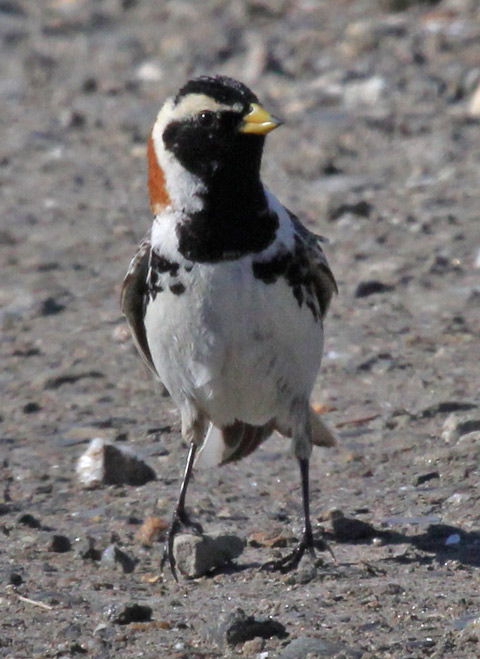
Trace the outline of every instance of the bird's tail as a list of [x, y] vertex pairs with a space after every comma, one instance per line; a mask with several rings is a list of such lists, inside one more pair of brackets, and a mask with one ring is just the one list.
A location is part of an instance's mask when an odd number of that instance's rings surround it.
[[324, 423], [318, 414], [310, 407], [311, 442], [316, 446], [331, 447], [337, 444], [336, 438], [330, 430]]
[[250, 454], [266, 439], [270, 436], [273, 430], [273, 423], [268, 423], [262, 426], [255, 426], [236, 420], [234, 423], [221, 429], [211, 424], [208, 429], [203, 443], [195, 461], [195, 466], [200, 468], [213, 466], [238, 460]]
[[[222, 430], [210, 423], [204, 440], [196, 458], [195, 467], [206, 468], [227, 462], [237, 460], [251, 453], [261, 443], [268, 438], [274, 429], [287, 437], [291, 437], [291, 431], [283, 428], [276, 428], [270, 423], [263, 426], [252, 426], [238, 421]], [[316, 446], [331, 447], [336, 445], [336, 438], [317, 413], [310, 406], [310, 416], [311, 438], [312, 444]]]

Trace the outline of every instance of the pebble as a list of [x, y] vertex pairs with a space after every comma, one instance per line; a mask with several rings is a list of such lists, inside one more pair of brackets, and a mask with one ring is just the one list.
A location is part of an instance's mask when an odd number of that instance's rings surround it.
[[326, 641], [320, 638], [312, 637], [300, 637], [291, 641], [282, 652], [278, 655], [278, 659], [310, 659], [314, 657], [348, 657], [361, 659], [363, 651], [356, 650], [340, 643]]
[[48, 551], [59, 553], [64, 553], [70, 551], [72, 547], [70, 539], [67, 536], [54, 534], [52, 537], [50, 542], [48, 546]]
[[32, 402], [25, 404], [21, 411], [25, 414], [31, 414], [39, 412], [41, 410], [41, 406], [37, 403], [36, 402]]
[[263, 650], [265, 644], [265, 640], [261, 637], [257, 637], [253, 639], [245, 642], [242, 648], [242, 653], [247, 657], [253, 657]]
[[424, 409], [420, 413], [420, 418], [432, 418], [438, 414], [445, 414], [460, 411], [468, 411], [477, 407], [475, 404], [461, 401], [441, 401]]
[[17, 519], [17, 523], [28, 527], [37, 529], [41, 528], [41, 524], [39, 520], [35, 517], [28, 513], [24, 513]]
[[347, 213], [349, 213], [361, 217], [369, 218], [373, 210], [373, 206], [366, 200], [361, 199], [352, 203], [343, 203], [343, 202], [329, 210], [328, 218], [330, 221], [334, 221], [340, 218]]
[[112, 330], [111, 336], [114, 341], [118, 343], [125, 343], [130, 340], [131, 335], [126, 323], [122, 323], [117, 325], [113, 331]]
[[344, 91], [344, 98], [345, 104], [351, 107], [364, 106], [377, 106], [383, 97], [387, 87], [385, 80], [380, 76], [374, 76], [366, 80], [351, 82], [346, 85]]
[[363, 539], [369, 539], [378, 535], [378, 531], [370, 524], [361, 520], [349, 518], [345, 517], [344, 513], [338, 509], [331, 512], [331, 520], [333, 532], [336, 540], [342, 542], [350, 542]]
[[468, 112], [471, 116], [476, 117], [480, 117], [480, 84], [474, 92], [471, 98], [468, 108]]
[[11, 572], [9, 576], [9, 582], [12, 586], [16, 587], [22, 584], [23, 580], [22, 575], [16, 572]]
[[75, 553], [81, 558], [87, 560], [100, 561], [102, 557], [102, 550], [95, 548], [95, 539], [91, 537], [87, 537], [86, 539], [82, 539], [77, 542], [75, 549]]
[[480, 418], [472, 418], [471, 415], [459, 415], [452, 413], [447, 418], [444, 423], [442, 433], [442, 438], [445, 442], [450, 443], [456, 442], [469, 433], [480, 431]]
[[467, 537], [464, 533], [464, 539], [457, 528], [453, 526], [444, 524], [431, 524], [424, 534], [416, 536], [414, 542], [416, 548], [424, 551], [435, 552], [444, 551], [445, 547], [449, 538], [458, 535], [460, 536], [458, 543], [450, 543], [450, 547], [453, 544], [458, 544]]
[[49, 296], [41, 303], [40, 310], [40, 315], [45, 316], [55, 315], [65, 310], [65, 305], [59, 302], [53, 297]]
[[220, 535], [215, 537], [203, 536], [198, 536], [190, 534], [180, 534], [175, 537], [174, 548], [174, 554], [178, 570], [188, 578], [197, 578], [203, 576], [212, 570], [228, 563], [242, 554], [245, 544], [244, 540], [234, 535]]
[[96, 487], [101, 484], [126, 484], [139, 486], [157, 478], [154, 470], [136, 456], [129, 447], [116, 445], [102, 438], [93, 438], [90, 443], [88, 449], [80, 457], [77, 463], [76, 471], [78, 479], [84, 488]]
[[363, 281], [359, 283], [355, 291], [355, 298], [360, 298], [369, 296], [373, 294], [388, 292], [393, 290], [395, 286], [386, 284], [377, 280], [369, 280], [367, 281]]
[[220, 620], [218, 624], [215, 628], [211, 629], [209, 634], [219, 646], [235, 646], [239, 644], [243, 644], [257, 638], [268, 639], [274, 637], [281, 638], [286, 638], [288, 634], [283, 624], [270, 618], [257, 619], [252, 615], [248, 616], [241, 608], [237, 608], [237, 610], [228, 614]]
[[318, 574], [316, 563], [316, 559], [313, 559], [309, 556], [304, 556], [299, 566], [287, 577], [286, 582], [289, 585], [294, 585], [296, 584], [305, 585], [313, 581], [317, 578]]
[[166, 521], [158, 517], [152, 516], [145, 519], [135, 535], [135, 539], [143, 545], [143, 546], [148, 547], [152, 546], [154, 542], [158, 541], [164, 537], [169, 525]]
[[143, 82], [157, 82], [161, 81], [164, 76], [163, 70], [160, 65], [156, 62], [152, 60], [148, 60], [141, 63], [138, 67], [136, 71], [136, 77]]
[[115, 567], [116, 565], [120, 566], [125, 574], [131, 573], [134, 571], [137, 561], [133, 559], [124, 551], [114, 544], [110, 544], [101, 554], [100, 562], [104, 565]]
[[105, 615], [108, 621], [114, 623], [112, 624], [124, 625], [137, 622], [147, 622], [151, 620], [152, 614], [152, 609], [150, 606], [133, 602], [129, 602], [123, 605], [118, 605], [114, 604], [108, 607], [105, 612]]
[[292, 539], [292, 536], [286, 533], [282, 530], [277, 530], [275, 531], [256, 531], [251, 534], [248, 539], [249, 543], [252, 547], [286, 548], [289, 543]]
[[445, 541], [445, 546], [450, 546], [459, 544], [461, 541], [461, 536], [457, 533], [453, 534], [451, 534]]
[[439, 479], [440, 475], [438, 471], [433, 471], [423, 474], [422, 474], [417, 477], [415, 485], [418, 486], [433, 479]]

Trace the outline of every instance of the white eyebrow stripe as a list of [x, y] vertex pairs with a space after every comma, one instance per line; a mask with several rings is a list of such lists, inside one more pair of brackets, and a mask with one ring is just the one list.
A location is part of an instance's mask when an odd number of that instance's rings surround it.
[[184, 96], [175, 107], [175, 115], [180, 118], [185, 118], [196, 115], [204, 110], [215, 112], [229, 111], [240, 112], [243, 110], [243, 106], [239, 103], [232, 105], [223, 104], [216, 101], [212, 98], [204, 94], [192, 94], [194, 93]]

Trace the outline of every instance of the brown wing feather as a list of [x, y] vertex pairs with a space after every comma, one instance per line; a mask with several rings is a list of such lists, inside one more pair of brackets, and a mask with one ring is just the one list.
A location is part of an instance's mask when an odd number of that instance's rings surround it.
[[256, 426], [243, 422], [237, 420], [231, 425], [222, 428], [222, 435], [226, 450], [226, 457], [222, 460], [222, 464], [240, 460], [250, 454], [265, 440], [270, 436], [273, 431], [274, 425], [272, 421], [262, 426]]
[[150, 237], [148, 233], [139, 245], [136, 253], [131, 262], [123, 283], [121, 295], [121, 309], [126, 318], [136, 346], [142, 358], [149, 368], [156, 374], [156, 372], [148, 344], [144, 322], [145, 303], [147, 292], [147, 276], [149, 264], [149, 258], [151, 246]]

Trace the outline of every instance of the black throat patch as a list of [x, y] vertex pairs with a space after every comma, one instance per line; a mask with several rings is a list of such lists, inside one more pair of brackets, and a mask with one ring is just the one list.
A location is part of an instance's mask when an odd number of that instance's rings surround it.
[[253, 203], [249, 204], [240, 200], [235, 208], [235, 203], [229, 204], [212, 205], [207, 203], [205, 209], [191, 215], [186, 222], [179, 225], [176, 230], [179, 244], [178, 249], [185, 258], [195, 262], [210, 263], [237, 259], [249, 253], [259, 253], [268, 247], [274, 240], [279, 225], [277, 214], [270, 210], [265, 200], [262, 204]]

